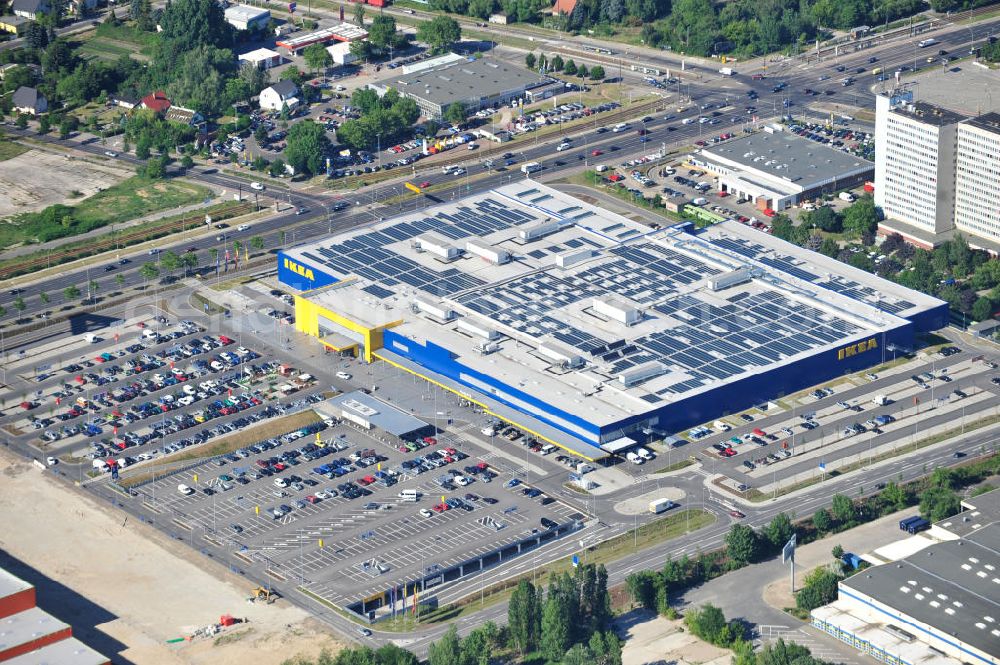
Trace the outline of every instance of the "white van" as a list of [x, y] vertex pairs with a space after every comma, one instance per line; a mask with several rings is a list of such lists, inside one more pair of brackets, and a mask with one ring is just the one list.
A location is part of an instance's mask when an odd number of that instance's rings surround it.
[[543, 455], [548, 455], [555, 451], [556, 447], [551, 444], [547, 444], [541, 447], [539, 452]]
[[631, 451], [626, 454], [626, 459], [630, 462], [634, 464], [639, 465], [643, 464], [645, 460], [640, 456], [636, 453]]
[[628, 123], [618, 123], [613, 127], [612, 131], [615, 133], [619, 133], [628, 129]]
[[413, 489], [404, 489], [398, 493], [398, 498], [405, 502], [417, 502], [422, 494]]
[[98, 459], [92, 460], [92, 465], [94, 469], [102, 473], [108, 471], [108, 467], [104, 460]]
[[715, 429], [720, 432], [727, 432], [731, 430], [730, 424], [722, 420], [718, 420], [713, 423]]
[[481, 433], [485, 436], [494, 436], [496, 433], [496, 429], [491, 425], [487, 425], [481, 429]]
[[142, 337], [148, 339], [155, 338], [159, 335], [156, 331], [149, 328], [145, 328], [142, 333]]
[[177, 487], [178, 492], [182, 495], [189, 496], [195, 493], [194, 489], [184, 484], [179, 484]]
[[645, 460], [650, 460], [654, 459], [653, 453], [644, 447], [640, 447], [636, 450], [636, 454]]

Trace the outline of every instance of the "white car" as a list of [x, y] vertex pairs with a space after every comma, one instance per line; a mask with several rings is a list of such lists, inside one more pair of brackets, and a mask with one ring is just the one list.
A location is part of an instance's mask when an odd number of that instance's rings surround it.
[[117, 153], [109, 150], [104, 152], [105, 155], [109, 157], [113, 158], [117, 157]]
[[258, 182], [252, 182], [250, 185], [251, 189], [258, 190], [256, 191], [261, 191], [265, 189], [264, 185], [262, 183]]
[[342, 380], [346, 381], [351, 379], [352, 375], [346, 372], [340, 371], [336, 372], [336, 377]]
[[419, 511], [419, 514], [423, 517], [428, 518], [433, 516], [433, 515], [432, 511], [426, 508], [424, 508]]
[[249, 230], [250, 226], [247, 224], [241, 224], [237, 226], [237, 231], [241, 231], [240, 232], [244, 231]]
[[469, 485], [471, 481], [465, 476], [459, 475], [454, 478], [454, 482], [458, 485], [462, 487]]
[[49, 456], [46, 458], [46, 462], [48, 466], [55, 466], [58, 462], [58, 461], [55, 457]]

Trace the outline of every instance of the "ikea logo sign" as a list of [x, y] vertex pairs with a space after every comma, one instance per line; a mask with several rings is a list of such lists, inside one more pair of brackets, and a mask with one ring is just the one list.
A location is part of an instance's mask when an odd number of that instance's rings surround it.
[[868, 340], [864, 340], [847, 346], [838, 350], [838, 360], [843, 360], [860, 354], [878, 348], [878, 344], [876, 338], [869, 338]]
[[303, 266], [287, 258], [283, 258], [283, 267], [288, 270], [297, 274], [311, 281], [315, 281], [314, 273], [312, 269]]

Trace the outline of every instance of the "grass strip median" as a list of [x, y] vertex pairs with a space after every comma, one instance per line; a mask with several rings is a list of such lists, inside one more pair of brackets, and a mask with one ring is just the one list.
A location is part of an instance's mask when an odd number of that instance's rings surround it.
[[179, 454], [169, 456], [160, 463], [136, 469], [136, 475], [125, 473], [118, 484], [123, 487], [130, 487], [143, 483], [170, 472], [181, 463], [186, 461], [216, 457], [250, 445], [254, 443], [300, 429], [323, 419], [314, 411], [310, 409], [298, 413], [282, 416], [228, 435], [211, 442], [192, 447]]

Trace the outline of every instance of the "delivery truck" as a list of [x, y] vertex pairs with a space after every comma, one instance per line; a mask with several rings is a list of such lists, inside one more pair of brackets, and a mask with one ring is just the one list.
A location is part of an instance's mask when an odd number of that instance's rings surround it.
[[728, 67], [723, 67], [719, 69], [719, 74], [726, 76], [733, 76], [736, 72], [732, 68]]
[[649, 504], [649, 511], [655, 514], [659, 514], [675, 507], [676, 504], [669, 500], [664, 498], [652, 500]]

